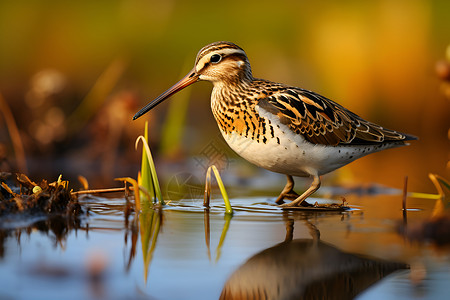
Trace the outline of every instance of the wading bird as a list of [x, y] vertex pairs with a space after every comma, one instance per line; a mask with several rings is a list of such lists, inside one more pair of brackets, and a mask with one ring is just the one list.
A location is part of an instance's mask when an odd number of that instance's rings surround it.
[[[320, 187], [320, 176], [330, 172], [368, 154], [387, 149], [407, 145], [405, 141], [418, 139], [413, 136], [385, 128], [365, 120], [333, 101], [311, 91], [253, 77], [249, 61], [243, 49], [231, 42], [216, 42], [203, 47], [197, 55], [194, 68], [182, 79], [139, 111], [132, 119], [136, 119], [175, 93], [198, 81], [209, 81], [213, 83], [211, 98], [211, 107], [214, 117], [225, 140], [234, 151], [248, 161], [258, 166], [287, 176], [287, 183], [275, 203], [285, 206], [309, 205], [304, 200]], [[293, 191], [294, 183], [292, 176], [313, 177], [312, 185], [300, 196]], [[285, 204], [283, 199], [289, 199], [294, 201]]]

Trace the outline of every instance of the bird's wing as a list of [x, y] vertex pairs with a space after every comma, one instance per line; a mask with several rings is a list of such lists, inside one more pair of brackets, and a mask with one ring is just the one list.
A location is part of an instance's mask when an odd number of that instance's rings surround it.
[[324, 97], [313, 92], [297, 88], [283, 87], [275, 90], [270, 94], [265, 97], [259, 99], [257, 106], [262, 109], [277, 116], [282, 124], [286, 125], [294, 132], [301, 135], [308, 141], [315, 144], [333, 145], [344, 144], [376, 144], [381, 142], [410, 140], [417, 138], [405, 134], [384, 128], [376, 124], [367, 121], [331, 100]]

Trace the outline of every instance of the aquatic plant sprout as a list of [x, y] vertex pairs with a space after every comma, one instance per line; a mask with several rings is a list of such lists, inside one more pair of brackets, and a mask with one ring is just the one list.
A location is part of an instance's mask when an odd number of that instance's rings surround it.
[[432, 182], [436, 188], [438, 194], [422, 193], [418, 192], [414, 192], [408, 193], [409, 196], [414, 198], [431, 199], [433, 200], [438, 199], [445, 198], [446, 194], [444, 188], [449, 192], [450, 190], [450, 183], [444, 178], [436, 174], [429, 173], [429, 178]]
[[430, 179], [433, 183], [437, 190], [440, 197], [443, 198], [445, 197], [445, 193], [444, 188], [445, 187], [447, 191], [450, 191], [450, 183], [444, 178], [436, 174], [434, 174], [430, 173], [429, 176]]
[[[137, 148], [140, 140], [143, 144], [141, 168], [136, 180], [130, 177], [126, 177], [116, 178], [115, 180], [131, 183], [134, 191], [136, 211], [141, 211], [142, 205], [152, 202], [155, 202], [158, 198], [160, 206], [165, 204], [163, 199], [153, 160], [150, 149], [148, 145], [148, 124], [146, 121], [145, 125], [144, 136], [139, 136], [136, 140], [135, 147]], [[117, 189], [109, 189], [111, 190], [85, 191], [90, 193], [97, 192], [117, 191]], [[126, 190], [126, 188], [121, 188], [118, 190]]]
[[216, 166], [212, 165], [207, 169], [205, 183], [204, 205], [204, 206], [209, 207], [210, 198], [211, 182], [211, 170], [213, 171], [224, 201], [226, 210], [226, 214], [233, 214], [233, 210], [230, 203], [229, 198], [222, 180], [218, 170]]
[[432, 181], [436, 188], [438, 192], [439, 198], [435, 204], [432, 214], [432, 218], [437, 219], [445, 215], [445, 210], [449, 208], [450, 202], [448, 201], [448, 197], [446, 197], [446, 191], [449, 192], [450, 190], [450, 183], [444, 178], [436, 174], [429, 173], [429, 177], [431, 181]]
[[[143, 147], [142, 161], [141, 168], [141, 180], [140, 184], [148, 191], [154, 191], [154, 195], [159, 201], [160, 205], [165, 205], [164, 200], [163, 200], [158, 178], [157, 177], [156, 169], [153, 160], [149, 146], [148, 147], [147, 136], [139, 136], [136, 141], [135, 148], [137, 149], [140, 140], [142, 141]], [[148, 123], [146, 121], [145, 126], [145, 130], [144, 135], [147, 135], [147, 127]]]
[[[150, 198], [154, 200], [156, 197], [155, 190], [153, 186], [151, 173], [150, 170], [150, 165], [148, 161], [148, 157], [146, 152], [143, 147], [141, 162], [141, 169], [138, 175], [138, 181], [139, 185], [145, 187], [150, 194]], [[144, 137], [145, 141], [148, 141], [148, 123], [146, 120], [144, 130]], [[136, 149], [137, 147], [138, 139], [136, 142]], [[141, 191], [141, 196], [145, 196]]]

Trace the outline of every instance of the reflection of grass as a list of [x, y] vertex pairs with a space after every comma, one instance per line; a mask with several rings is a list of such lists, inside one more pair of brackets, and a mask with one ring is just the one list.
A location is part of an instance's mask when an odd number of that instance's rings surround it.
[[[215, 262], [216, 262], [220, 259], [221, 253], [221, 249], [225, 240], [226, 235], [228, 231], [232, 217], [232, 214], [225, 214], [224, 218], [225, 222], [222, 231], [218, 245], [216, 249], [216, 257]], [[210, 240], [210, 225], [209, 210], [207, 207], [204, 212], [204, 219], [205, 237], [205, 241], [207, 249], [207, 252], [209, 260], [211, 259]]]
[[205, 215], [204, 219], [205, 233], [205, 240], [208, 252], [208, 257], [211, 258], [210, 243], [210, 235], [209, 212], [209, 208], [211, 189], [211, 170], [213, 171], [224, 201], [226, 209], [225, 217], [225, 221], [220, 239], [216, 251], [216, 262], [220, 259], [221, 253], [221, 249], [223, 245], [227, 232], [229, 228], [230, 222], [233, 215], [233, 210], [231, 206], [229, 198], [222, 180], [218, 170], [215, 165], [211, 165], [208, 169], [206, 173], [205, 187], [204, 204], [206, 208], [204, 213]]
[[205, 238], [205, 242], [207, 249], [208, 259], [211, 260], [210, 241], [210, 221], [209, 212], [209, 208], [205, 208], [204, 211], [204, 224]]
[[162, 222], [162, 211], [153, 209], [150, 207], [149, 203], [144, 204], [141, 212], [138, 217], [140, 226], [141, 242], [143, 256], [144, 268], [144, 278], [147, 283], [147, 279], [150, 262], [151, 262], [153, 257], [153, 253], [155, 249], [157, 240]]
[[216, 166], [215, 165], [211, 165], [208, 169], [206, 173], [205, 185], [204, 204], [205, 207], [209, 207], [211, 190], [211, 170], [213, 170], [215, 177], [222, 195], [225, 204], [226, 210], [226, 214], [232, 214], [233, 212], [229, 199], [229, 198], [222, 180], [218, 170]]
[[232, 214], [228, 213], [224, 215], [225, 222], [220, 239], [216, 251], [216, 262], [220, 259], [221, 253], [221, 249], [223, 245], [227, 232], [229, 228], [230, 223], [232, 216]]
[[[136, 247], [139, 234], [140, 234], [140, 238], [142, 250], [144, 270], [144, 279], [147, 283], [149, 267], [152, 260], [154, 251], [156, 247], [157, 240], [162, 223], [162, 210], [153, 208], [152, 203], [148, 202], [142, 202], [142, 206], [136, 212], [131, 228], [131, 246], [127, 270], [129, 269], [132, 261], [136, 253]], [[134, 180], [133, 180], [136, 184], [138, 183]], [[134, 193], [138, 195], [140, 193]]]

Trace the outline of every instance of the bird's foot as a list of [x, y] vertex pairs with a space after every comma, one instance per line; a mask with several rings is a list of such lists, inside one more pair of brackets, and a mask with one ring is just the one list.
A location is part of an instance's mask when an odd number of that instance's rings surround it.
[[[313, 182], [309, 188], [301, 195], [296, 198], [296, 199], [289, 203], [285, 203], [280, 205], [282, 207], [295, 207], [304, 206], [302, 207], [314, 206], [304, 201], [304, 200], [310, 196], [313, 193], [320, 187], [320, 177], [316, 175], [317, 176], [314, 176]], [[288, 185], [286, 185], [286, 186], [282, 193], [285, 192], [288, 187]], [[288, 184], [289, 182], [289, 176], [288, 178]]]
[[292, 191], [285, 193], [282, 192], [278, 197], [275, 202], [278, 204], [282, 204], [286, 202], [283, 201], [284, 199], [289, 200], [294, 200], [298, 198], [300, 196], [296, 192], [292, 190]]
[[291, 175], [286, 175], [287, 177], [287, 181], [286, 185], [283, 189], [279, 196], [277, 198], [275, 202], [278, 204], [283, 204], [284, 202], [283, 200], [285, 199], [290, 200], [294, 200], [298, 198], [300, 196], [293, 190], [294, 186], [294, 181]]
[[297, 200], [295, 198], [294, 201], [287, 203], [281, 204], [280, 207], [311, 207], [314, 206], [308, 203], [308, 202], [303, 200], [299, 202], [295, 201]]

